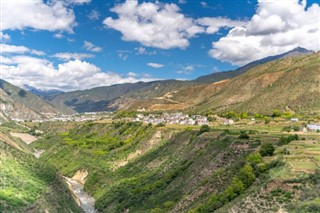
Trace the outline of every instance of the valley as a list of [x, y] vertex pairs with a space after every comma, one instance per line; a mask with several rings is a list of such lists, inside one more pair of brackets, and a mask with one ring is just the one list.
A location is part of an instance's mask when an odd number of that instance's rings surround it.
[[306, 54], [250, 64], [241, 69], [237, 73], [207, 77], [192, 81], [182, 81], [170, 80], [116, 85], [80, 91], [51, 93], [47, 96], [41, 93], [46, 100], [3, 81], [1, 86], [0, 165], [0, 212], [50, 212], [165, 213], [252, 212], [256, 213], [273, 212], [319, 212], [320, 148], [320, 121], [319, 52]]
[[0, 213], [320, 213], [320, 0], [123, 0], [0, 0]]
[[[121, 121], [105, 122], [97, 121], [69, 122], [68, 129], [61, 130], [54, 122], [32, 123], [23, 123], [29, 127], [43, 132], [35, 142], [27, 144], [18, 138], [11, 139], [25, 151], [18, 155], [25, 156], [22, 163], [31, 162], [51, 168], [51, 173], [45, 170], [48, 178], [54, 178], [57, 171], [61, 182], [63, 175], [69, 188], [73, 193], [68, 192], [67, 185], [62, 186], [68, 199], [77, 198], [64, 204], [52, 194], [61, 207], [56, 206], [49, 212], [67, 212], [67, 208], [75, 212], [75, 206], [69, 207], [73, 201], [86, 212], [210, 212], [214, 211], [221, 212], [264, 212], [316, 212], [319, 207], [317, 183], [320, 164], [319, 153], [320, 134], [312, 132], [287, 132], [287, 126], [302, 126], [304, 121], [294, 122], [280, 117], [273, 120], [266, 126], [262, 120], [256, 119], [253, 124], [250, 118], [238, 120], [232, 125], [219, 124], [212, 120], [209, 127], [190, 125], [152, 125], [129, 121]], [[14, 175], [13, 170], [7, 170], [14, 165], [16, 173], [23, 169], [9, 160], [8, 153], [17, 153], [4, 142], [1, 151], [7, 175]], [[18, 203], [16, 209], [27, 205], [30, 213], [39, 208], [53, 208], [47, 203], [42, 203], [41, 189], [37, 189], [38, 193], [35, 197], [39, 203], [31, 208], [27, 202]], [[12, 125], [1, 129], [6, 135], [9, 130], [26, 134], [30, 130]], [[276, 149], [271, 156], [261, 154], [262, 144], [272, 144]], [[45, 188], [49, 182], [32, 182], [33, 186]], [[32, 154], [33, 150], [45, 150], [37, 160]], [[14, 207], [9, 205], [1, 211], [5, 212], [15, 212]], [[31, 196], [28, 188], [21, 188], [21, 193]], [[5, 178], [2, 187], [8, 193], [8, 186]], [[38, 174], [32, 169], [30, 175]], [[25, 181], [30, 177], [22, 173], [25, 177]], [[9, 196], [2, 191], [2, 196]], [[286, 139], [296, 135], [293, 139]]]

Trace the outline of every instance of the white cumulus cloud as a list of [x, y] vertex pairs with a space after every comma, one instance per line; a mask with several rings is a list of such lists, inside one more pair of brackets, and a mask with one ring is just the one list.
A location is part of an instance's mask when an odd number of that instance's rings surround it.
[[92, 58], [95, 56], [91, 54], [81, 53], [74, 53], [64, 52], [60, 52], [62, 53], [57, 53], [52, 56], [61, 60], [67, 61], [76, 59], [81, 60], [87, 58]]
[[73, 10], [69, 8], [63, 1], [48, 1], [45, 3], [41, 0], [24, 1], [9, 0], [5, 1], [1, 1], [1, 11], [2, 15], [1, 24], [1, 30], [22, 30], [26, 28], [32, 28], [38, 30], [58, 31], [56, 30], [72, 32], [72, 28], [76, 25], [75, 16]]
[[119, 18], [115, 19], [111, 17], [106, 18], [103, 23], [108, 27], [116, 30], [122, 32], [122, 39], [126, 41], [136, 41], [145, 46], [161, 48], [161, 49], [180, 48], [184, 49], [189, 46], [189, 39], [204, 31], [204, 29], [196, 24], [192, 18], [188, 18], [184, 14], [180, 13], [180, 8], [175, 4], [164, 4], [157, 1], [155, 3], [149, 2], [144, 2], [139, 4], [137, 0], [127, 0], [125, 3], [119, 4], [110, 10], [117, 14]]
[[150, 62], [151, 63], [146, 64], [149, 66], [155, 68], [161, 68], [165, 66], [162, 64]]
[[132, 73], [128, 73], [128, 75], [124, 77], [114, 72], [103, 72], [100, 68], [93, 64], [78, 59], [59, 64], [55, 67], [52, 62], [45, 59], [30, 56], [20, 55], [10, 56], [12, 55], [4, 56], [0, 56], [2, 63], [0, 66], [1, 74], [1, 78], [13, 84], [21, 87], [26, 84], [38, 88], [46, 90], [55, 89], [67, 91], [83, 89], [87, 89], [100, 86], [108, 86], [113, 84], [130, 83], [141, 81], [147, 81], [156, 80], [151, 77], [146, 77], [138, 78]]
[[259, 0], [256, 14], [249, 20], [245, 26], [237, 26], [230, 30], [228, 34], [217, 41], [212, 43], [212, 49], [208, 52], [212, 57], [220, 60], [229, 62], [235, 65], [243, 65], [250, 62], [267, 56], [279, 54], [290, 50], [298, 46], [316, 51], [320, 50], [320, 5], [315, 3], [308, 7], [306, 5], [306, 0], [302, 1], [296, 0]]
[[0, 44], [1, 54], [20, 54], [29, 53], [40, 56], [44, 55], [46, 54], [42, 51], [31, 49], [27, 47], [23, 46], [10, 45], [6, 44]]

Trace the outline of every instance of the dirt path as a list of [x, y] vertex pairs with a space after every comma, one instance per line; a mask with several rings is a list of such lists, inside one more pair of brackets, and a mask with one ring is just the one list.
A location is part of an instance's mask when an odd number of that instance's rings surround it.
[[72, 192], [75, 199], [78, 204], [82, 209], [85, 213], [96, 213], [96, 211], [94, 207], [95, 202], [94, 198], [89, 195], [83, 190], [84, 186], [84, 185], [73, 179], [66, 177], [64, 177], [69, 187], [69, 188]]
[[23, 150], [18, 144], [6, 135], [0, 132], [0, 140], [20, 150]]
[[14, 137], [18, 137], [19, 138], [27, 144], [30, 144], [36, 140], [37, 140], [37, 138], [27, 133], [16, 133], [10, 132], [10, 135]]

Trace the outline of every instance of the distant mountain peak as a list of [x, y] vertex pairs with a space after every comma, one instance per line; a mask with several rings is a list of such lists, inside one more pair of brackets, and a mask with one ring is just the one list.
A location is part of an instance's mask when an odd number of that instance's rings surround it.
[[291, 52], [294, 51], [305, 52], [314, 52], [311, 50], [309, 50], [305, 48], [299, 46], [295, 48], [290, 51], [287, 52]]
[[41, 97], [45, 99], [49, 96], [51, 96], [64, 93], [63, 91], [57, 90], [56, 89], [50, 90], [44, 90], [36, 88], [26, 84], [24, 84], [23, 87], [25, 89], [33, 94]]

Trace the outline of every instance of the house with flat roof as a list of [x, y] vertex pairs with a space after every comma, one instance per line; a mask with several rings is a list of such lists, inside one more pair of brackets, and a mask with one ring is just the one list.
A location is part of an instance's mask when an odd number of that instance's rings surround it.
[[308, 124], [307, 127], [307, 129], [311, 131], [315, 131], [319, 130], [320, 132], [320, 124]]

